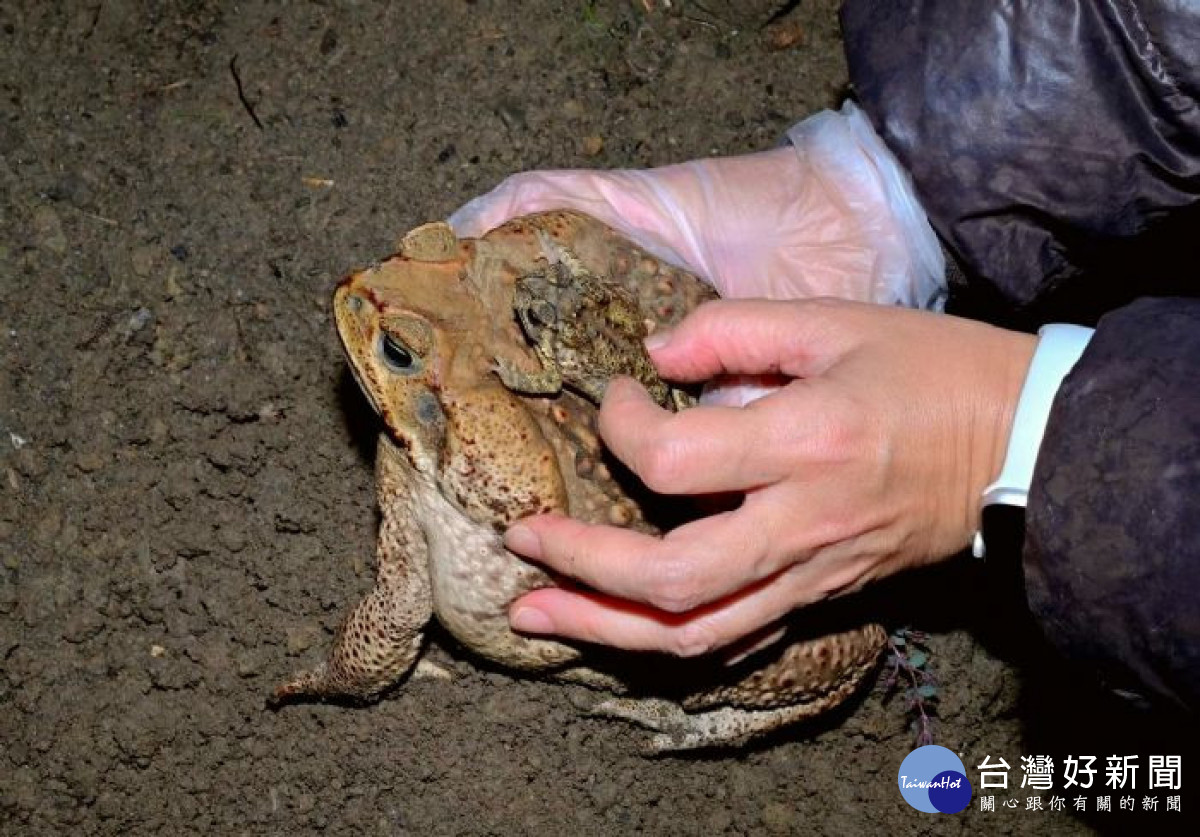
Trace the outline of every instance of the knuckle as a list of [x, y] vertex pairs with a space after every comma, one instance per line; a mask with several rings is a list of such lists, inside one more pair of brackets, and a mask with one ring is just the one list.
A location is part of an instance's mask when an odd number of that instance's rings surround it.
[[649, 439], [638, 455], [636, 470], [643, 483], [652, 490], [659, 493], [669, 493], [678, 492], [682, 486], [681, 480], [686, 466], [686, 459], [683, 443], [671, 438], [669, 434], [656, 434], [655, 438]]
[[703, 621], [695, 621], [680, 626], [671, 633], [668, 651], [675, 656], [686, 658], [699, 656], [710, 652], [717, 647], [718, 641], [717, 635], [712, 626]]
[[692, 568], [688, 562], [678, 559], [671, 559], [663, 562], [651, 583], [649, 593], [649, 604], [661, 610], [675, 614], [687, 612], [700, 604], [700, 595], [699, 586]]
[[706, 300], [696, 306], [675, 326], [674, 330], [677, 336], [682, 335], [691, 340], [699, 339], [703, 341], [721, 333], [728, 327], [728, 316], [732, 307], [737, 305], [737, 301], [725, 299]]
[[838, 462], [859, 458], [869, 447], [870, 440], [869, 426], [865, 417], [871, 415], [871, 411], [865, 407], [851, 403], [841, 398], [830, 398], [827, 403], [828, 410], [824, 419], [819, 426], [819, 431], [816, 437], [818, 448], [823, 457]]
[[707, 322], [715, 320], [720, 322], [730, 305], [729, 300], [717, 299], [709, 299], [697, 305], [689, 315], [689, 319], [695, 322]]
[[820, 324], [821, 333], [830, 336], [841, 334], [852, 322], [856, 303], [834, 296], [818, 296], [796, 301], [797, 311]]
[[820, 296], [794, 301], [795, 310], [800, 317], [808, 323], [811, 340], [818, 344], [835, 345], [843, 343], [855, 333], [854, 323], [857, 319], [858, 304], [841, 298], [830, 296]]

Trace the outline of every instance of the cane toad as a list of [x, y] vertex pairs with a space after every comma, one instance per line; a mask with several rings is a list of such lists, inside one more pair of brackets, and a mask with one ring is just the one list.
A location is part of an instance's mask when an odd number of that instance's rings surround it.
[[609, 380], [618, 373], [636, 377], [661, 406], [685, 406], [685, 394], [668, 386], [657, 375], [643, 343], [654, 320], [646, 321], [635, 296], [625, 288], [590, 272], [571, 251], [539, 230], [538, 237], [548, 264], [544, 269], [519, 278], [514, 291], [514, 311], [542, 366], [536, 373], [524, 372], [500, 359], [497, 370], [505, 386], [521, 394], [556, 394], [567, 384], [598, 405]]
[[457, 239], [444, 223], [423, 226], [404, 237], [398, 254], [341, 282], [333, 298], [335, 320], [352, 372], [384, 424], [377, 448], [377, 497], [381, 512], [375, 588], [345, 617], [328, 659], [276, 689], [277, 703], [305, 696], [374, 699], [410, 671], [420, 654], [425, 627], [433, 617], [468, 650], [506, 668], [596, 686], [620, 695], [597, 706], [597, 712], [635, 721], [656, 730], [650, 746], [655, 751], [738, 744], [777, 727], [819, 714], [845, 700], [872, 669], [886, 638], [879, 625], [793, 625], [784, 640], [728, 665], [721, 661], [658, 659], [515, 634], [508, 626], [507, 606], [522, 593], [554, 583], [546, 573], [504, 549], [500, 536], [509, 523], [532, 514], [556, 511], [586, 520], [660, 531], [675, 514], [604, 453], [596, 431], [596, 404], [606, 380], [614, 374], [632, 374], [656, 390], [661, 403], [678, 403], [650, 366], [640, 339], [651, 325], [669, 325], [712, 293], [699, 280], [644, 253], [601, 223], [578, 213], [554, 212], [517, 218], [479, 239]]

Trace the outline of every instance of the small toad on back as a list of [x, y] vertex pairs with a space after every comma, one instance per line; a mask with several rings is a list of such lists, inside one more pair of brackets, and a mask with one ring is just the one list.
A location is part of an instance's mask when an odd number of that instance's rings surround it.
[[541, 364], [541, 370], [527, 372], [498, 358], [497, 371], [505, 385], [517, 392], [529, 394], [557, 394], [565, 384], [598, 405], [609, 380], [618, 374], [637, 378], [661, 406], [683, 406], [683, 393], [667, 385], [656, 373], [643, 342], [654, 322], [646, 318], [630, 291], [589, 271], [572, 252], [542, 231], [537, 235], [547, 266], [518, 279], [514, 293], [514, 310]]

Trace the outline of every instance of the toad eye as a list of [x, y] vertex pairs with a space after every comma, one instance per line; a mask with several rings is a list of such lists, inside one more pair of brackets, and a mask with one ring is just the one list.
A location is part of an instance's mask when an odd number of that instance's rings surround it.
[[380, 338], [379, 351], [384, 362], [392, 371], [402, 374], [411, 375], [419, 371], [419, 365], [417, 359], [409, 349], [389, 334], [383, 333]]

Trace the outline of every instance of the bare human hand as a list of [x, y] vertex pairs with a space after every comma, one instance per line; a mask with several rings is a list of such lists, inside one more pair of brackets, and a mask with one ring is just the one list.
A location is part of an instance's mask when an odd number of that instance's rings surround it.
[[626, 378], [611, 382], [600, 411], [600, 430], [607, 444], [653, 491], [680, 496], [735, 492], [743, 496], [739, 507], [688, 523], [659, 537], [552, 516], [531, 517], [514, 525], [505, 536], [509, 548], [583, 583], [588, 590], [542, 589], [519, 598], [509, 610], [513, 627], [632, 649], [661, 650], [689, 657], [723, 647], [770, 627], [796, 607], [860, 588], [873, 579], [947, 557], [965, 547], [978, 524], [981, 491], [1001, 467], [1016, 405], [1036, 339], [969, 320], [911, 310], [826, 299], [787, 302], [722, 300], [702, 306], [673, 330], [652, 336], [652, 357], [666, 379], [697, 382], [724, 375], [782, 374], [789, 383], [745, 407], [701, 406], [674, 414], [657, 407], [640, 386]]

